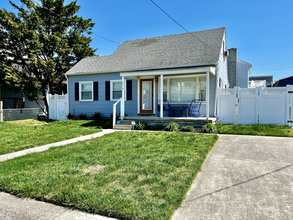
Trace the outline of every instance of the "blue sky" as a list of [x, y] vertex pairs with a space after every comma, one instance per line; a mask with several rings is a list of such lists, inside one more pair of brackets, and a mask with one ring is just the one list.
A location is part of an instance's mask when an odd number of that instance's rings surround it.
[[[293, 0], [247, 0], [243, 1], [235, 0], [153, 0], [178, 22], [190, 32], [222, 27], [226, 27], [227, 43], [228, 48], [234, 47], [238, 49], [238, 58], [247, 62], [251, 63], [253, 67], [251, 75], [255, 76], [266, 75], [273, 75], [275, 80], [293, 75]], [[85, 18], [92, 18], [96, 24], [93, 31], [96, 34], [120, 43], [124, 41], [129, 40], [175, 34], [186, 32], [161, 11], [149, 0], [78, 0], [77, 3], [82, 6], [78, 14]], [[92, 35], [93, 41], [91, 46], [98, 49], [96, 54], [101, 56], [113, 53], [119, 45], [105, 40], [95, 35]], [[13, 11], [13, 9], [7, 0], [1, 0], [0, 8], [4, 7], [9, 11]], [[11, 0], [18, 4], [20, 0]], [[71, 1], [65, 0], [66, 4]]]

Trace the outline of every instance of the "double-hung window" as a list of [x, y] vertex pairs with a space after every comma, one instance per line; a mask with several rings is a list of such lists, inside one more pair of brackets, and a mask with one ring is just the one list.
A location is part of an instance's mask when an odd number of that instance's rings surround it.
[[79, 98], [80, 96], [80, 101], [93, 101], [93, 83], [92, 81], [90, 82], [80, 82], [80, 94]]
[[[111, 91], [111, 101], [115, 101], [119, 100], [122, 96], [122, 80], [112, 80], [110, 85]], [[125, 88], [125, 92], [126, 91], [126, 80], [124, 83]], [[125, 93], [124, 98], [125, 96], [125, 101], [126, 99], [126, 93]]]

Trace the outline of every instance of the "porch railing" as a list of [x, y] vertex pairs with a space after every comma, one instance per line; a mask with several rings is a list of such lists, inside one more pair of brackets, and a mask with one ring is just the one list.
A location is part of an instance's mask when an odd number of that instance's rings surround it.
[[114, 104], [113, 105], [113, 130], [115, 128], [116, 120], [116, 106], [120, 101], [121, 103], [122, 97]]

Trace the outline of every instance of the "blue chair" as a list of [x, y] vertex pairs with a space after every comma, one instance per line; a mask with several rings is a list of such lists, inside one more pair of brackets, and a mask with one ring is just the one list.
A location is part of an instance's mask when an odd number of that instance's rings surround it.
[[[169, 103], [169, 100], [163, 100], [163, 112], [166, 111], [168, 111], [168, 117], [170, 116], [171, 106]], [[161, 101], [159, 100], [157, 100], [157, 116], [160, 117], [160, 107]]]
[[198, 118], [200, 115], [200, 109], [202, 102], [201, 100], [197, 99], [194, 100], [193, 99], [189, 107], [189, 112], [191, 117], [193, 117], [193, 113], [196, 112], [198, 113]]

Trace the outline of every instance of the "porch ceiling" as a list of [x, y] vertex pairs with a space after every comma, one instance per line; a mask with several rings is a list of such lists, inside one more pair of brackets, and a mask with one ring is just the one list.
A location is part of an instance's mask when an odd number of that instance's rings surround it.
[[215, 75], [215, 67], [210, 66], [208, 67], [192, 68], [184, 69], [166, 70], [148, 71], [144, 71], [130, 72], [126, 72], [120, 73], [120, 76], [129, 78], [133, 79], [137, 79], [138, 76], [151, 76], [166, 75], [164, 76], [171, 75], [182, 75], [189, 74], [206, 73], [208, 72], [212, 74], [213, 75]]

